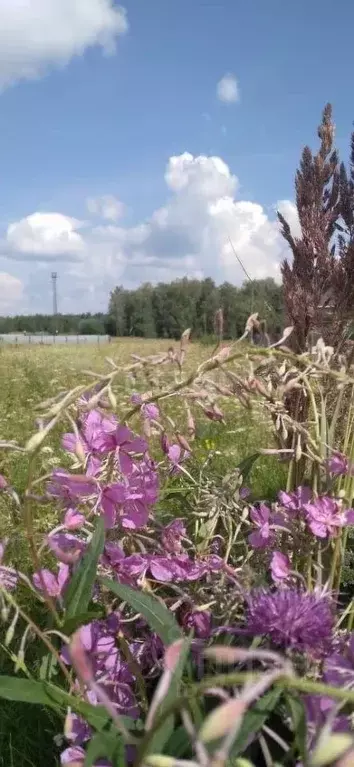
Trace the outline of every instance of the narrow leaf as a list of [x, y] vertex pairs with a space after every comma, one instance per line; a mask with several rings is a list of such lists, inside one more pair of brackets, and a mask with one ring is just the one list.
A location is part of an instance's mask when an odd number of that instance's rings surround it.
[[91, 739], [87, 748], [84, 764], [84, 767], [93, 767], [97, 763], [97, 759], [101, 759], [106, 758], [113, 762], [117, 749], [119, 743], [121, 743], [121, 738], [117, 732], [113, 734], [103, 733], [96, 734]]
[[239, 473], [242, 477], [243, 481], [245, 481], [249, 475], [252, 469], [254, 464], [261, 454], [257, 452], [247, 457], [238, 464], [236, 468], [238, 469]]
[[[109, 723], [110, 717], [105, 708], [101, 706], [94, 706], [88, 703], [83, 702], [78, 698], [68, 693], [56, 686], [48, 682], [31, 680], [15, 677], [0, 675], [0, 698], [13, 701], [24, 702], [46, 706], [58, 711], [62, 709], [66, 710], [69, 707], [78, 714], [82, 715], [87, 722], [96, 730], [101, 730]], [[127, 729], [132, 729], [136, 728], [136, 722], [128, 717], [122, 717]]]
[[103, 552], [105, 539], [104, 526], [104, 520], [100, 516], [97, 521], [96, 527], [90, 543], [71, 580], [65, 596], [66, 610], [66, 615], [67, 619], [76, 617], [79, 613], [86, 612], [92, 596], [93, 587], [97, 574], [97, 568], [99, 560]]
[[157, 633], [166, 646], [174, 641], [183, 637], [183, 633], [181, 629], [178, 625], [172, 612], [167, 607], [154, 597], [107, 578], [101, 578], [100, 581], [104, 586], [118, 596], [121, 600], [126, 602], [136, 611], [143, 615], [152, 630]]
[[308, 759], [306, 741], [307, 731], [306, 714], [304, 705], [300, 699], [294, 695], [288, 695], [287, 693], [285, 700], [286, 704], [290, 711], [292, 722], [292, 728], [294, 736], [294, 744], [298, 751], [304, 764], [307, 764]]
[[61, 629], [63, 634], [69, 637], [77, 629], [82, 626], [105, 617], [105, 613], [104, 609], [99, 607], [95, 605], [95, 609], [86, 612], [80, 613], [71, 618], [67, 619]]
[[[169, 688], [165, 697], [157, 711], [157, 718], [163, 715], [164, 711], [172, 705], [178, 699], [180, 692], [180, 687], [184, 669], [189, 652], [191, 643], [191, 639], [186, 639], [180, 652], [178, 661], [173, 674]], [[153, 737], [149, 741], [147, 752], [148, 754], [161, 753], [166, 743], [171, 736], [174, 729], [174, 716], [169, 716], [154, 733]]]
[[259, 699], [255, 705], [246, 713], [238, 735], [235, 741], [232, 751], [232, 757], [234, 758], [244, 751], [250, 739], [254, 738], [276, 706], [282, 694], [282, 688], [275, 687]]

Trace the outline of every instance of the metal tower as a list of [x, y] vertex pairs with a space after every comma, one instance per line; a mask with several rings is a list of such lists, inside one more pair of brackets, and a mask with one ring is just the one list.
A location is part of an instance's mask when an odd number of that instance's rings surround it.
[[51, 276], [52, 282], [53, 305], [53, 314], [55, 317], [58, 313], [57, 298], [57, 272], [52, 272]]

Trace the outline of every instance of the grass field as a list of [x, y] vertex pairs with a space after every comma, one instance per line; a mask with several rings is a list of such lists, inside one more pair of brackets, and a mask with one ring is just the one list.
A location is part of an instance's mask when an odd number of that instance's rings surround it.
[[[22, 446], [35, 430], [36, 406], [42, 401], [84, 381], [83, 369], [105, 374], [109, 368], [105, 359], [108, 355], [120, 366], [129, 365], [132, 354], [145, 355], [167, 350], [169, 342], [128, 339], [114, 342], [105, 346], [49, 346], [1, 348], [0, 356], [0, 440], [15, 440]], [[211, 469], [218, 481], [241, 460], [258, 448], [272, 446], [267, 416], [256, 403], [252, 412], [245, 411], [236, 400], [225, 404], [226, 425], [209, 421], [202, 416], [198, 417], [197, 438], [195, 444], [196, 461], [202, 460], [212, 446], [217, 451]], [[7, 703], [0, 706], [0, 767], [18, 767], [22, 766], [50, 767], [56, 764], [56, 750], [52, 739], [58, 728], [44, 711], [40, 716], [37, 708]], [[21, 569], [31, 569], [21, 516], [6, 496], [0, 496], [0, 539], [7, 535], [12, 539], [11, 550], [14, 565], [21, 564]], [[257, 498], [273, 498], [284, 480], [284, 471], [275, 459], [266, 458], [256, 463], [252, 472], [252, 488]], [[26, 484], [27, 458], [4, 450], [0, 455], [0, 469], [20, 495]], [[60, 447], [60, 427], [53, 433], [41, 453], [41, 471], [50, 472], [54, 466], [62, 465], [66, 458]], [[191, 343], [184, 367], [187, 373], [208, 356], [212, 348]], [[121, 375], [115, 389], [119, 409], [119, 395], [138, 389], [151, 388], [144, 381], [130, 382]], [[35, 509], [36, 532], [39, 536], [53, 525], [51, 510]], [[178, 426], [186, 416], [182, 396], [168, 402], [169, 413]], [[12, 673], [12, 664], [0, 646], [0, 671]]]

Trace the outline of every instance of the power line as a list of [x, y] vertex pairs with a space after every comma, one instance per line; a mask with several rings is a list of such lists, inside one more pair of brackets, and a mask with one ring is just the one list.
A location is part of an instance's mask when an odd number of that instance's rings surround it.
[[253, 280], [247, 271], [241, 259], [238, 255], [233, 244], [231, 239], [230, 236], [228, 238], [233, 252], [235, 256], [243, 271], [251, 285], [251, 313], [253, 313], [254, 301], [254, 282]]

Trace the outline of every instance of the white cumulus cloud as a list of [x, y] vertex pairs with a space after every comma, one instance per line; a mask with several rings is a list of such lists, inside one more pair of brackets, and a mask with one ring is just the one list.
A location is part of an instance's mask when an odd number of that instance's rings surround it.
[[196, 277], [211, 276], [218, 284], [226, 280], [240, 285], [246, 277], [235, 255], [236, 252], [252, 278], [258, 279], [270, 276], [280, 281], [280, 263], [288, 253], [288, 247], [281, 235], [276, 215], [276, 208], [282, 211], [296, 234], [297, 219], [295, 205], [290, 201], [282, 200], [268, 212], [261, 204], [237, 198], [239, 181], [221, 157], [200, 155], [196, 157], [187, 152], [170, 158], [165, 171], [167, 201], [146, 219], [131, 227], [111, 222], [104, 223], [82, 222], [59, 213], [36, 213], [9, 226], [6, 239], [1, 245], [0, 270], [12, 257], [14, 275], [24, 280], [30, 293], [29, 303], [36, 311], [43, 295], [47, 295], [53, 263], [59, 275], [58, 288], [61, 311], [97, 311], [106, 309], [110, 290], [118, 283], [133, 288], [144, 282], [168, 281], [185, 276]]
[[87, 203], [87, 209], [92, 215], [96, 215], [106, 220], [116, 221], [124, 215], [125, 211], [125, 205], [112, 195], [103, 195], [102, 197], [96, 198], [88, 198]]
[[88, 47], [99, 46], [109, 53], [115, 48], [116, 39], [127, 31], [128, 23], [125, 9], [115, 4], [114, 0], [0, 0], [0, 86], [5, 87], [19, 80], [36, 78], [46, 71], [48, 67], [65, 65], [72, 57], [83, 54]]
[[217, 84], [217, 95], [220, 101], [229, 104], [238, 102], [240, 98], [239, 88], [238, 83], [236, 77], [232, 74], [225, 74]]
[[82, 226], [82, 222], [74, 218], [68, 217], [58, 213], [43, 213], [37, 212], [8, 226], [6, 240], [9, 247], [9, 254], [14, 258], [25, 258], [37, 260], [50, 260], [58, 257], [70, 260], [80, 258], [85, 247], [83, 238], [76, 230]]

